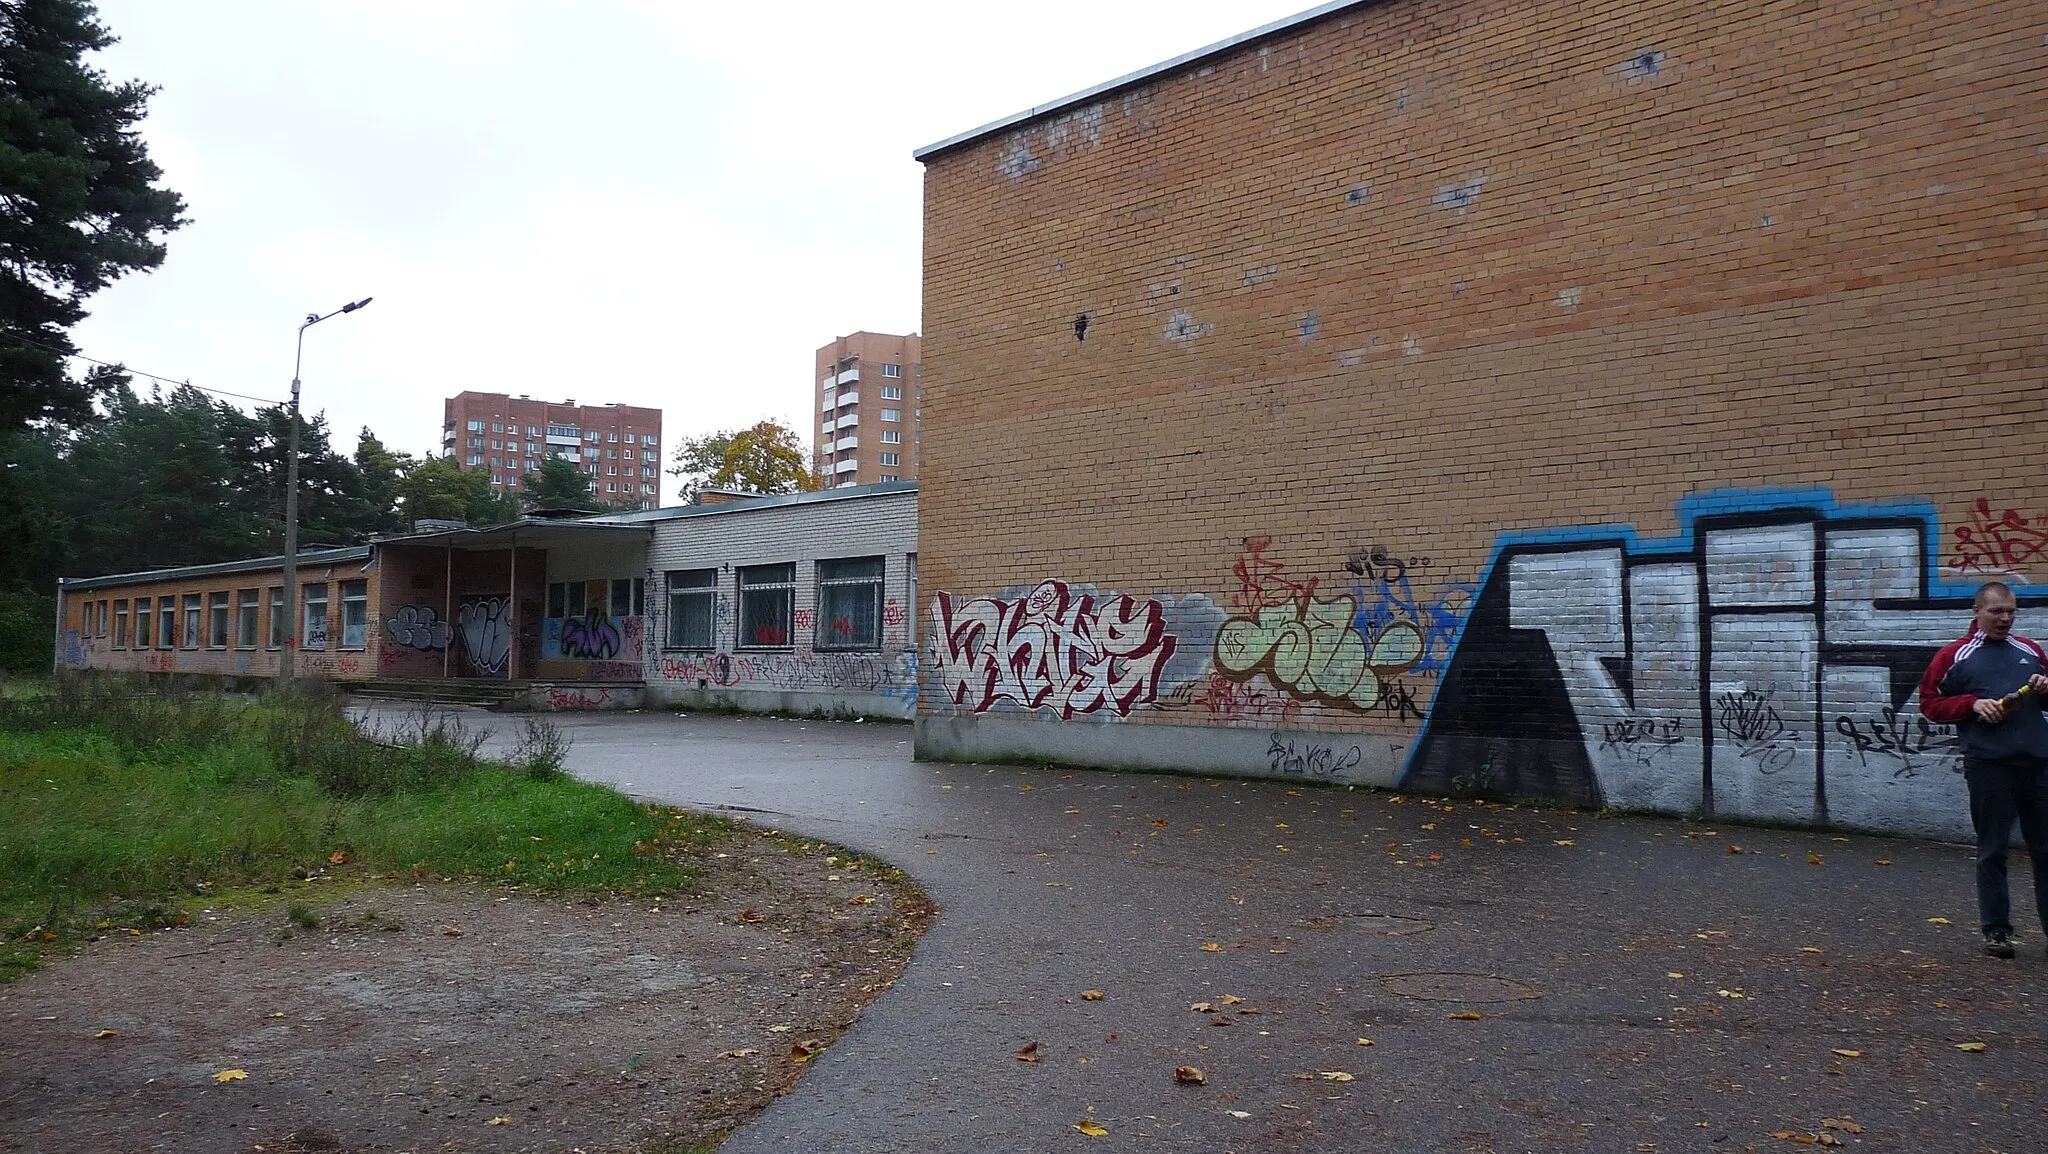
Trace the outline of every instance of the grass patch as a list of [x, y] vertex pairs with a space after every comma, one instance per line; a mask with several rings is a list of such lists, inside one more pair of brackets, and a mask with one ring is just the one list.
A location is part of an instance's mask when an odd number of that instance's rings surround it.
[[[576, 780], [560, 772], [567, 743], [549, 721], [532, 721], [509, 760], [480, 758], [482, 737], [443, 715], [417, 713], [396, 735], [364, 734], [343, 714], [338, 697], [318, 692], [248, 698], [107, 678], [61, 680], [45, 692], [0, 699], [0, 983], [33, 969], [42, 955], [107, 932], [182, 924], [185, 901], [345, 869], [381, 876], [488, 879], [543, 892], [573, 890], [656, 896], [690, 887], [694, 874], [678, 857], [732, 832], [725, 820], [636, 803], [614, 790]], [[312, 912], [293, 909], [288, 920], [306, 928]]]

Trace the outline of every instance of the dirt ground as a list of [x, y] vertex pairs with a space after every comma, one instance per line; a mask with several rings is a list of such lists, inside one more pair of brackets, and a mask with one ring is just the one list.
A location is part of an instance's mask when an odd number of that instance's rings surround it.
[[638, 1151], [676, 1154], [711, 1145], [794, 1083], [809, 1055], [829, 1045], [899, 976], [933, 911], [914, 885], [880, 864], [766, 832], [749, 832], [702, 854], [704, 893], [666, 901], [540, 897], [475, 884], [379, 880], [342, 871], [291, 884], [259, 901], [192, 906], [190, 926], [143, 936], [113, 935], [0, 990], [0, 1151], [445, 1152], [490, 1151]]

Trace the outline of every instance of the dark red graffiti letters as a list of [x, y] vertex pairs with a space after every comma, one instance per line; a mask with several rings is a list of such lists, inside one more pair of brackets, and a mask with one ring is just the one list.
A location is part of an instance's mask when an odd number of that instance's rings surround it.
[[1077, 593], [1062, 581], [1045, 581], [1017, 602], [990, 598], [958, 600], [943, 591], [934, 598], [932, 652], [934, 673], [946, 701], [979, 714], [1005, 698], [1029, 709], [1049, 706], [1063, 719], [1104, 711], [1125, 717], [1136, 705], [1156, 703], [1159, 679], [1178, 642], [1165, 628], [1164, 611], [1157, 601], [1118, 595], [1104, 599]]
[[2011, 573], [2016, 571], [2027, 562], [2048, 556], [2048, 516], [2039, 515], [2030, 519], [2009, 508], [1994, 517], [1989, 498], [1980, 497], [1973, 506], [1968, 523], [1953, 529], [1955, 551], [1948, 561], [1948, 567], [1959, 572]]

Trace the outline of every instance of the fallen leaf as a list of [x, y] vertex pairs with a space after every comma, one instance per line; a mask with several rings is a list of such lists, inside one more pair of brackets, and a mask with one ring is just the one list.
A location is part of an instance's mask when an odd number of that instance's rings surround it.
[[1243, 1119], [1247, 1119], [1252, 1116], [1249, 1112], [1231, 1109], [1224, 1112], [1234, 1118]]
[[818, 1051], [811, 1042], [803, 1041], [792, 1044], [787, 1056], [790, 1060], [798, 1064], [806, 1063], [814, 1057]]
[[1287, 955], [1290, 951], [1284, 948], [1270, 948], [1267, 953], [1274, 955]]
[[350, 854], [346, 851], [337, 851], [329, 855], [328, 861], [332, 864], [344, 864], [350, 860]]
[[509, 1118], [502, 1116], [497, 1116], [488, 1120], [487, 1124], [493, 1126], [501, 1126], [509, 1124]]
[[1250, 1007], [1245, 1007], [1236, 1011], [1241, 1015], [1262, 1016], [1263, 1011], [1259, 1009]]
[[782, 1033], [791, 1032], [794, 1026], [786, 1025], [776, 1025], [767, 1028], [769, 1032]]
[[1667, 978], [1672, 979], [1684, 979], [1686, 976], [1683, 972], [1667, 972]]
[[1952, 924], [1950, 920], [1944, 917], [1931, 917], [1926, 920], [1931, 924], [1944, 925], [1948, 925]]
[[1810, 946], [1800, 947], [1800, 953], [1820, 954], [1824, 952], [1822, 948]]
[[1353, 1075], [1347, 1072], [1339, 1071], [1319, 1071], [1320, 1077], [1325, 1080], [1336, 1082], [1350, 1082], [1355, 1080]]
[[1839, 1130], [1853, 1134], [1860, 1134], [1864, 1129], [1852, 1120], [1847, 1118], [1822, 1118], [1822, 1124], [1824, 1128]]
[[1738, 855], [1744, 852], [1743, 848], [1736, 844], [1731, 843], [1725, 846], [1725, 852], [1730, 855]]
[[1201, 1069], [1190, 1066], [1177, 1066], [1174, 1072], [1175, 1081], [1180, 1084], [1203, 1085], [1207, 1083], [1206, 1075]]
[[1104, 1000], [1105, 995], [1103, 991], [1094, 989], [1089, 989], [1082, 992], [1080, 996], [1085, 1000], [1094, 1001]]
[[1225, 994], [1218, 999], [1220, 1004], [1225, 1005], [1243, 1004], [1247, 999], [1235, 995]]
[[862, 894], [856, 895], [849, 900], [848, 905], [866, 905], [873, 904], [877, 900], [871, 895]]
[[235, 1081], [246, 1080], [248, 1076], [246, 1070], [237, 1068], [217, 1072], [211, 1076], [218, 1083], [224, 1083]]
[[1955, 1048], [1961, 1051], [1975, 1053], [1985, 1052], [1987, 1048], [1986, 1043], [1979, 1041], [1956, 1044]]
[[1823, 859], [1819, 854], [1810, 853], [1806, 856], [1809, 864], [1819, 865], [1823, 863]]
[[1816, 1133], [1813, 1140], [1815, 1144], [1826, 1147], [1839, 1147], [1844, 1144], [1832, 1134], [1823, 1130]]
[[1201, 1013], [1213, 1013], [1216, 1007], [1210, 1002], [1203, 1001], [1192, 1003], [1188, 1007], [1190, 1011]]
[[1039, 1046], [1037, 1041], [1029, 1042], [1013, 1055], [1018, 1061], [1028, 1063], [1037, 1063], [1039, 1059], [1037, 1053]]
[[1863, 1052], [1855, 1049], [1837, 1048], [1830, 1051], [1836, 1055], [1847, 1058], [1859, 1058], [1863, 1056]]
[[442, 935], [454, 938], [458, 938], [465, 935], [463, 930], [452, 926], [444, 926], [441, 930]]
[[1465, 1011], [1450, 1013], [1447, 1017], [1452, 1020], [1478, 1020], [1482, 1019], [1483, 1015], [1477, 1012]]
[[1876, 859], [1875, 864], [1881, 866], [1889, 866], [1893, 864], [1891, 859]]
[[1362, 1047], [1368, 1047], [1374, 1044], [1372, 1040], [1367, 1038], [1358, 1038], [1355, 1044]]
[[1091, 1120], [1082, 1120], [1073, 1127], [1085, 1135], [1092, 1137], [1106, 1136], [1110, 1131]]
[[756, 924], [766, 921], [765, 917], [757, 913], [753, 907], [749, 905], [738, 917], [738, 921], [749, 924]]
[[725, 1050], [715, 1056], [719, 1059], [742, 1058], [754, 1057], [758, 1055], [758, 1049], [752, 1048]]
[[1223, 947], [1218, 943], [1212, 942], [1205, 943], [1200, 947], [1203, 952], [1221, 952]]
[[1029, 785], [1021, 786], [1020, 792], [1031, 792], [1035, 790], [1035, 786]]
[[104, 1029], [97, 1032], [94, 1036], [96, 1038], [107, 1038], [117, 1036], [118, 1031], [111, 1029]]
[[1576, 843], [1574, 839], [1560, 839], [1553, 842], [1558, 846], [1575, 846]]
[[1725, 998], [1736, 1000], [1740, 1000], [1744, 999], [1744, 995], [1739, 992], [1726, 989], [1722, 989], [1717, 991], [1718, 996]]

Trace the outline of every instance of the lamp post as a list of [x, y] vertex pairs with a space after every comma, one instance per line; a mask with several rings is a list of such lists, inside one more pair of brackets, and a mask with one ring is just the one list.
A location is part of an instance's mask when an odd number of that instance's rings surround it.
[[301, 639], [293, 626], [302, 624], [296, 598], [297, 540], [297, 512], [299, 481], [298, 435], [301, 383], [299, 378], [305, 330], [313, 325], [337, 315], [353, 312], [368, 305], [372, 298], [366, 297], [327, 314], [309, 314], [299, 327], [289, 410], [284, 556], [281, 575], [283, 606], [288, 622], [284, 645], [280, 654], [280, 683], [289, 689], [295, 674], [295, 653]]

